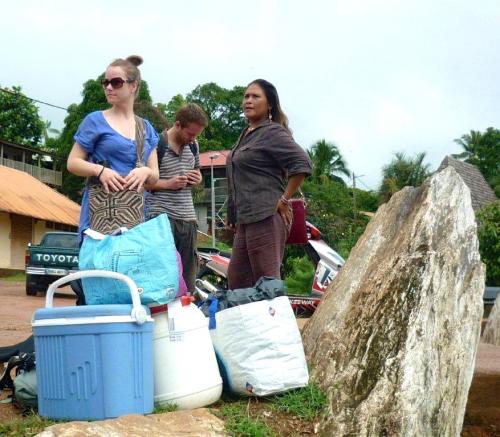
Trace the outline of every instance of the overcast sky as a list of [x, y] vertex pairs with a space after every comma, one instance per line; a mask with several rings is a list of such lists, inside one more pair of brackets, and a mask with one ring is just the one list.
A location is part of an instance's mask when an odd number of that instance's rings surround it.
[[[80, 102], [83, 82], [98, 76], [113, 59], [139, 53], [144, 59], [142, 74], [149, 84], [153, 101], [167, 103], [174, 94], [187, 94], [199, 84], [214, 82], [226, 88], [246, 84], [256, 78], [264, 78], [275, 84], [297, 141], [305, 148], [323, 138], [338, 145], [351, 170], [360, 175], [359, 188], [377, 188], [380, 182], [381, 169], [397, 150], [410, 155], [425, 151], [432, 169], [436, 168], [445, 155], [461, 151], [453, 140], [473, 129], [482, 131], [490, 126], [499, 127], [500, 67], [500, 0], [396, 0], [252, 1], [102, 1], [3, 1], [1, 5], [0, 86], [19, 85], [28, 96], [65, 107]], [[40, 115], [59, 130], [63, 125], [64, 111], [40, 105]]]

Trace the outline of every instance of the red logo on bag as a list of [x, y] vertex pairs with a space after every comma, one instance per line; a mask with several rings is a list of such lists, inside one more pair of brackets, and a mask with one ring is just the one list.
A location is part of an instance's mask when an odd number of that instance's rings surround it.
[[274, 308], [270, 307], [269, 306], [269, 310], [268, 310], [270, 315], [273, 316], [274, 316], [276, 312]]

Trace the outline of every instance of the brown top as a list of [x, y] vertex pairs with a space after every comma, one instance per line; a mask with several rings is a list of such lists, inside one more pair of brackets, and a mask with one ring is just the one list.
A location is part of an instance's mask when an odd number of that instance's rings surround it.
[[266, 121], [245, 135], [249, 128], [245, 129], [227, 159], [227, 167], [229, 194], [228, 207], [228, 222], [244, 224], [257, 222], [275, 214], [277, 203], [284, 191], [287, 177], [297, 174], [310, 175], [312, 170], [311, 162], [307, 154], [294, 140], [290, 133], [280, 125], [273, 122]]

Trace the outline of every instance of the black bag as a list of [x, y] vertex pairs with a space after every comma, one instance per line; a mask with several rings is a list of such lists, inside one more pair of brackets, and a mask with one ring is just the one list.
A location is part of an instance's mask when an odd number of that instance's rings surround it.
[[[88, 183], [89, 195], [90, 228], [104, 234], [111, 234], [119, 228], [124, 227], [131, 228], [144, 221], [144, 194], [135, 190], [128, 190], [106, 193], [99, 181], [94, 178], [90, 178]], [[142, 166], [144, 150], [144, 120], [136, 115], [136, 142], [137, 156], [136, 167]]]
[[[12, 356], [9, 360], [3, 374], [0, 378], [0, 385], [1, 389], [12, 390], [12, 395], [1, 403], [11, 402], [22, 411], [23, 415], [27, 414], [38, 407], [35, 353], [22, 352], [17, 356]], [[15, 377], [12, 381], [11, 373], [15, 369]]]
[[254, 287], [231, 290], [221, 290], [209, 296], [206, 301], [201, 304], [200, 309], [206, 317], [210, 317], [210, 306], [215, 304], [216, 308], [212, 307], [217, 312], [229, 308], [254, 302], [273, 299], [277, 297], [286, 295], [286, 291], [284, 281], [276, 278], [264, 276], [258, 279]]
[[26, 414], [33, 410], [35, 411], [38, 409], [37, 382], [36, 370], [34, 367], [29, 370], [24, 370], [19, 373], [14, 380], [14, 385], [13, 402], [18, 408], [22, 410], [23, 414]]

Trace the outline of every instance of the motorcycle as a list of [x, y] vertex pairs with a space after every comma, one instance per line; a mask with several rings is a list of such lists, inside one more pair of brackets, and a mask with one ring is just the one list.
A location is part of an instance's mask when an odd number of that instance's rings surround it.
[[[314, 278], [310, 292], [299, 295], [287, 295], [296, 316], [308, 316], [312, 314], [320, 303], [323, 296], [328, 286], [346, 261], [322, 239], [321, 232], [311, 222], [306, 222], [308, 241], [304, 246], [305, 252], [315, 268]], [[200, 299], [205, 300], [208, 293], [214, 293], [220, 290], [227, 290], [227, 270], [229, 265], [231, 253], [213, 248], [198, 248], [197, 254], [200, 267], [196, 282], [196, 293]]]

